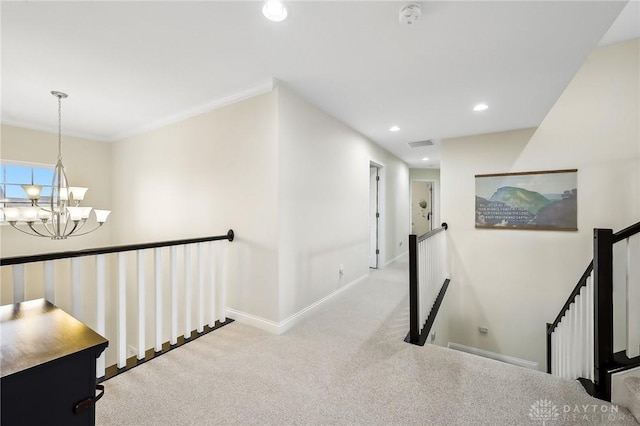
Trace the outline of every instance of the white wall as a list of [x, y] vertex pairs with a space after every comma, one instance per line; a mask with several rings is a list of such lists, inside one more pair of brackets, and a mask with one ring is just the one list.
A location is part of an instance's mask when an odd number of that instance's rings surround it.
[[118, 214], [114, 224], [114, 242], [120, 244], [224, 234], [232, 227], [238, 236], [228, 247], [228, 270], [227, 303], [229, 307], [274, 321], [278, 319], [278, 221], [277, 212], [278, 156], [276, 133], [276, 93], [270, 92], [134, 137], [114, 143], [113, 148], [113, 195], [113, 208]]
[[[539, 128], [446, 140], [443, 144], [441, 168], [442, 216], [451, 225], [447, 233], [452, 275], [451, 295], [456, 305], [452, 310], [451, 341], [545, 364], [545, 323], [553, 321], [592, 256], [592, 231], [595, 226], [618, 230], [640, 220], [639, 93], [639, 42], [634, 40], [596, 49], [575, 76]], [[529, 231], [474, 229], [474, 174], [561, 169], [578, 168], [578, 232]], [[489, 334], [485, 336], [478, 332], [479, 325], [489, 327]]]
[[[368, 274], [369, 225], [368, 221], [369, 201], [369, 168], [371, 160], [384, 166], [381, 171], [382, 189], [381, 228], [385, 230], [380, 255], [380, 264], [395, 258], [405, 251], [408, 232], [408, 169], [406, 164], [353, 130], [329, 116], [281, 85], [278, 89], [279, 221], [280, 322], [286, 319], [356, 279]], [[344, 264], [344, 276], [339, 275], [339, 264]]]
[[[86, 202], [114, 211], [104, 230], [83, 238], [61, 242], [25, 238], [6, 226], [1, 228], [3, 256], [216, 235], [234, 228], [236, 240], [227, 246], [227, 305], [231, 310], [273, 330], [282, 331], [287, 320], [355, 280], [368, 274], [368, 228], [369, 166], [372, 161], [381, 166], [381, 266], [406, 252], [409, 224], [409, 174], [407, 164], [281, 86], [273, 91], [143, 134], [109, 144], [65, 137], [64, 153], [70, 181], [91, 187]], [[48, 162], [55, 159], [55, 135], [3, 126], [2, 158], [25, 161]], [[137, 292], [133, 284], [127, 290], [127, 315], [131, 320], [127, 339], [130, 346], [136, 343]], [[108, 281], [108, 317], [113, 320], [116, 296], [114, 264], [110, 263]], [[85, 320], [93, 326], [93, 291], [86, 291]], [[66, 287], [59, 290], [56, 301], [65, 309], [70, 310], [70, 293]], [[11, 299], [9, 269], [3, 271], [3, 298]], [[68, 265], [61, 265], [55, 272], [64, 275], [63, 284], [68, 281]], [[107, 326], [107, 338], [116, 339], [111, 322]], [[32, 280], [41, 279], [41, 270], [28, 272]], [[149, 308], [146, 318], [151, 328], [153, 309]], [[345, 266], [343, 277], [338, 272], [339, 263]], [[148, 345], [152, 336], [152, 328], [147, 331]], [[135, 264], [135, 256], [130, 255], [127, 262]], [[145, 303], [151, 308], [153, 299]]]
[[[139, 136], [116, 142], [113, 147], [113, 188], [113, 210], [132, 212], [126, 217], [120, 216], [114, 223], [114, 242], [119, 244], [220, 234], [232, 226], [238, 238], [229, 246], [227, 286], [227, 305], [238, 315], [268, 329], [278, 329], [282, 322], [368, 272], [368, 183], [369, 161], [384, 164], [385, 203], [383, 221], [386, 236], [382, 259], [393, 259], [405, 251], [408, 228], [408, 168], [403, 162], [283, 87], [273, 91]], [[340, 262], [345, 268], [343, 277], [337, 272]]]

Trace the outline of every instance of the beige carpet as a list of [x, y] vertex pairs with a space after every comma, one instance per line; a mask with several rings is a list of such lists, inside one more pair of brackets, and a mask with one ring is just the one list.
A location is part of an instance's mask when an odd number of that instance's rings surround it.
[[384, 270], [374, 271], [368, 279], [343, 293], [308, 320], [279, 337], [238, 323], [234, 323], [106, 382], [106, 395], [97, 405], [97, 425], [321, 425], [334, 424], [367, 425], [600, 425], [637, 425], [627, 410], [614, 408], [588, 396], [577, 382], [563, 380], [545, 374], [434, 346], [417, 347], [403, 342], [408, 326], [406, 263], [399, 262]]

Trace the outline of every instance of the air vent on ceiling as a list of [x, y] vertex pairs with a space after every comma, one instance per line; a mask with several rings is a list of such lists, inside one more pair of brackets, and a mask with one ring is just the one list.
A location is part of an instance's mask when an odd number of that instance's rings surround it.
[[430, 146], [434, 145], [433, 141], [431, 140], [423, 140], [425, 141], [409, 142], [408, 145], [412, 148], [416, 148], [421, 147]]

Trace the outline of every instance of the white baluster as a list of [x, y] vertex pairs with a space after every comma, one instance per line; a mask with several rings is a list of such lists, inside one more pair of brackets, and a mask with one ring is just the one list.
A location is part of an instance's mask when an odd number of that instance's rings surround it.
[[228, 250], [228, 244], [224, 243], [222, 250], [221, 261], [222, 269], [222, 273], [220, 287], [219, 309], [218, 310], [220, 323], [224, 323], [226, 320], [226, 292], [225, 288], [227, 284], [228, 268], [227, 260]]
[[549, 369], [552, 375], [556, 375], [557, 373], [556, 361], [557, 359], [556, 353], [557, 345], [557, 334], [555, 330], [551, 333], [551, 354], [550, 365]]
[[155, 332], [155, 352], [160, 352], [162, 349], [163, 313], [162, 272], [162, 248], [159, 247], [154, 249], [154, 267], [155, 271], [154, 275], [155, 289]]
[[563, 325], [562, 320], [558, 325], [556, 329], [558, 336], [558, 366], [556, 376], [563, 377], [564, 359], [564, 344]]
[[580, 345], [579, 347], [580, 359], [579, 369], [580, 373], [580, 377], [586, 378], [588, 375], [588, 367], [586, 363], [587, 359], [588, 345], [588, 338], [587, 334], [588, 326], [587, 322], [588, 318], [587, 313], [588, 309], [587, 302], [587, 287], [582, 287], [580, 295], [580, 313], [579, 322], [581, 326]]
[[145, 357], [146, 341], [145, 329], [146, 325], [146, 308], [145, 273], [144, 250], [137, 250], [137, 278], [138, 300], [138, 322], [137, 320], [138, 329], [137, 358], [142, 361]]
[[420, 332], [425, 320], [424, 312], [425, 298], [425, 287], [424, 268], [425, 246], [423, 242], [417, 242], [418, 260], [417, 264], [418, 268], [417, 274], [418, 280], [418, 310], [419, 316], [418, 331]]
[[44, 279], [45, 299], [55, 304], [55, 294], [54, 261], [44, 261], [43, 264], [43, 275]]
[[572, 363], [572, 375], [575, 380], [580, 376], [580, 357], [582, 356], [581, 349], [580, 341], [581, 329], [582, 325], [580, 321], [580, 306], [579, 301], [580, 300], [576, 299], [573, 306], [574, 312], [573, 318], [574, 324], [573, 352]]
[[586, 291], [587, 299], [587, 337], [588, 339], [585, 364], [587, 365], [588, 378], [593, 381], [595, 376], [594, 371], [594, 325], [594, 299], [593, 276], [592, 272], [587, 279], [587, 293]]
[[557, 346], [558, 348], [557, 338], [558, 334], [555, 328], [551, 335], [551, 366], [550, 370], [552, 375], [557, 375]]
[[627, 271], [626, 275], [627, 295], [627, 343], [627, 356], [630, 358], [640, 356], [640, 235], [637, 234], [632, 237], [627, 239]]
[[205, 271], [205, 264], [206, 260], [204, 243], [200, 243], [198, 246], [198, 318], [197, 329], [198, 333], [202, 333], [204, 330], [205, 321], [204, 306], [205, 297], [204, 293]]
[[191, 311], [192, 299], [191, 286], [192, 282], [191, 261], [191, 245], [184, 245], [184, 274], [185, 297], [185, 325], [184, 338], [186, 339], [190, 338], [191, 334], [191, 321], [192, 309]]
[[567, 347], [567, 368], [565, 373], [567, 379], [573, 379], [572, 362], [574, 358], [574, 350], [575, 346], [573, 341], [575, 333], [574, 326], [575, 326], [573, 318], [572, 304], [569, 309], [565, 316], [567, 323], [567, 337], [566, 341]]
[[177, 246], [171, 246], [170, 253], [170, 279], [171, 301], [171, 329], [170, 344], [173, 345], [177, 344], [178, 327], [177, 320], [178, 315], [177, 308], [178, 299], [177, 292]]
[[567, 315], [563, 319], [563, 339], [562, 343], [563, 349], [563, 365], [562, 369], [563, 373], [562, 378], [569, 378], [569, 370], [570, 348], [570, 337], [571, 335], [570, 322]]
[[556, 341], [554, 348], [554, 352], [555, 364], [553, 369], [553, 373], [554, 375], [559, 377], [560, 375], [560, 360], [561, 358], [560, 353], [561, 355], [560, 332], [559, 325], [555, 328], [554, 334]]
[[126, 252], [119, 252], [117, 257], [118, 261], [118, 321], [117, 334], [118, 348], [117, 364], [118, 368], [126, 368], [127, 349], [126, 328]]
[[19, 303], [25, 301], [25, 293], [26, 279], [25, 264], [17, 264], [12, 266], [13, 280], [13, 303]]
[[[96, 258], [96, 332], [101, 335], [104, 336], [106, 332], [106, 312], [105, 279], [106, 272], [105, 261], [105, 255], [97, 255]], [[105, 363], [106, 351], [103, 351], [96, 361], [96, 378], [105, 377]]]
[[82, 320], [82, 295], [81, 288], [82, 290], [81, 281], [81, 260], [79, 257], [71, 258], [71, 270], [72, 274], [71, 278], [72, 296], [72, 314], [77, 320]]
[[216, 295], [217, 291], [216, 280], [216, 260], [215, 251], [216, 247], [214, 241], [209, 243], [210, 257], [209, 285], [210, 287], [210, 315], [209, 326], [213, 328], [217, 319], [216, 312], [217, 312], [216, 305]]

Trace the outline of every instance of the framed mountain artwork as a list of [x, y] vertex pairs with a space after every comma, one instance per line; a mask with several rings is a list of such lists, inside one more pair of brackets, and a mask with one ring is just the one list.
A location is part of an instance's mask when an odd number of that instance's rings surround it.
[[475, 175], [475, 228], [506, 229], [552, 230], [561, 231], [577, 231], [577, 169], [563, 170], [494, 174]]

